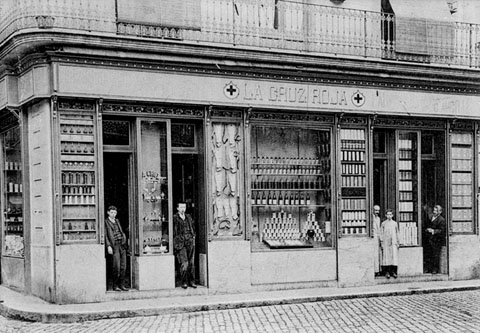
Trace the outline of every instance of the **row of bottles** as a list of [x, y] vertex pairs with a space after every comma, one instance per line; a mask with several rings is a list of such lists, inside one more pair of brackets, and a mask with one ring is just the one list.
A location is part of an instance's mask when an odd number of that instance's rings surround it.
[[10, 170], [21, 170], [21, 164], [20, 162], [10, 161], [5, 161], [5, 170], [9, 171]]
[[72, 134], [81, 135], [93, 135], [93, 126], [89, 125], [75, 124], [61, 124], [60, 129], [61, 134], [69, 134], [74, 135]]
[[21, 183], [17, 183], [9, 182], [7, 185], [7, 192], [10, 193], [23, 193], [23, 184]]
[[64, 195], [63, 198], [63, 204], [87, 205], [90, 205], [95, 204], [95, 196], [93, 195]]
[[93, 186], [77, 186], [73, 185], [65, 186], [66, 185], [62, 186], [62, 192], [64, 195], [75, 194], [87, 194], [93, 195], [95, 191]]
[[63, 225], [64, 230], [71, 231], [94, 231], [96, 228], [95, 221], [71, 221], [67, 222], [65, 221], [64, 220]]
[[94, 172], [62, 172], [62, 184], [65, 185], [94, 185], [95, 183], [95, 177]]
[[63, 239], [66, 241], [78, 241], [91, 240], [95, 240], [96, 238], [96, 233], [92, 232], [64, 232], [63, 235]]
[[366, 154], [365, 151], [357, 151], [347, 150], [343, 150], [342, 149], [341, 154], [342, 161], [357, 162], [364, 162]]
[[347, 235], [365, 235], [367, 234], [367, 230], [366, 227], [357, 227], [343, 226], [342, 229], [342, 234]]
[[318, 165], [320, 161], [316, 158], [306, 157], [276, 157], [262, 156], [258, 157], [254, 155], [251, 159], [251, 164], [260, 164], [283, 165]]
[[95, 165], [94, 162], [87, 162], [77, 161], [73, 162], [67, 161], [63, 161], [62, 164], [62, 168], [65, 169], [78, 169], [82, 170], [87, 169], [91, 169], [93, 170]]
[[317, 165], [280, 165], [258, 164], [252, 164], [252, 173], [256, 174], [295, 175], [316, 175], [325, 173], [330, 168], [326, 166], [330, 164], [324, 161], [320, 161], [321, 163]]
[[307, 194], [297, 192], [293, 193], [286, 192], [286, 193], [279, 192], [277, 196], [277, 191], [258, 191], [252, 195], [252, 200], [251, 198], [252, 205], [311, 205], [312, 201], [309, 193], [305, 193]]
[[23, 225], [21, 224], [7, 224], [5, 227], [7, 232], [18, 233], [23, 233]]
[[[4, 213], [7, 215], [20, 215], [24, 212], [23, 211], [21, 207], [8, 207], [5, 211]], [[19, 220], [22, 217], [18, 217]]]
[[294, 178], [280, 177], [268, 177], [252, 178], [251, 188], [254, 189], [320, 189], [329, 188], [331, 184], [331, 179], [330, 175], [326, 175], [322, 177], [298, 177]]
[[61, 153], [64, 154], [74, 154], [89, 155], [93, 155], [95, 151], [94, 146], [94, 144], [89, 142], [62, 142], [61, 145]]
[[342, 164], [341, 167], [342, 174], [347, 175], [362, 175], [366, 174], [366, 165], [364, 164]]
[[341, 186], [344, 187], [365, 187], [366, 185], [366, 177], [364, 176], [342, 176], [341, 181]]

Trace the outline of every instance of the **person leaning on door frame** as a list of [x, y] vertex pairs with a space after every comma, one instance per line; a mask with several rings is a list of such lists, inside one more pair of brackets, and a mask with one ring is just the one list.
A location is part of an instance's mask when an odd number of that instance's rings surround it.
[[446, 224], [445, 219], [441, 216], [443, 209], [440, 205], [435, 205], [433, 209], [433, 215], [427, 221], [424, 227], [424, 245], [425, 249], [424, 252], [426, 259], [426, 268], [425, 266], [426, 273], [430, 273], [435, 274], [440, 273], [441, 265], [441, 252], [442, 248], [445, 244], [446, 234]]
[[120, 222], [116, 217], [117, 213], [117, 208], [114, 206], [109, 206], [107, 210], [108, 217], [105, 220], [105, 243], [107, 250], [107, 254], [112, 255], [113, 263], [113, 291], [126, 291], [129, 289], [125, 286], [126, 272], [126, 263], [127, 241], [126, 236], [121, 227]]
[[189, 286], [193, 288], [197, 287], [194, 281], [195, 271], [194, 261], [195, 259], [195, 231], [194, 222], [191, 216], [185, 213], [186, 209], [186, 204], [180, 201], [177, 205], [177, 213], [173, 216], [174, 246], [175, 256], [180, 266], [181, 287], [185, 289]]

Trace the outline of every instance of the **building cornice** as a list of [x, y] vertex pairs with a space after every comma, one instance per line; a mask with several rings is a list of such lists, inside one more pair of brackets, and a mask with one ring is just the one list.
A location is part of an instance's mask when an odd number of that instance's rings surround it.
[[313, 55], [309, 54], [230, 47], [207, 45], [195, 45], [169, 41], [156, 41], [120, 36], [116, 38], [108, 37], [62, 34], [50, 32], [38, 34], [35, 40], [43, 51], [41, 56], [34, 54], [38, 49], [31, 47], [26, 47], [23, 43], [31, 42], [32, 35], [19, 35], [11, 39], [10, 45], [0, 52], [0, 57], [5, 57], [6, 48], [18, 55], [14, 50], [23, 50], [22, 57], [13, 66], [19, 74], [36, 64], [54, 62], [90, 66], [100, 66], [151, 71], [169, 71], [191, 75], [204, 75], [238, 77], [263, 80], [277, 80], [324, 84], [360, 86], [385, 89], [418, 90], [447, 93], [476, 94], [480, 93], [480, 71], [461, 68], [441, 67], [430, 65], [401, 63], [379, 59], [351, 58]]

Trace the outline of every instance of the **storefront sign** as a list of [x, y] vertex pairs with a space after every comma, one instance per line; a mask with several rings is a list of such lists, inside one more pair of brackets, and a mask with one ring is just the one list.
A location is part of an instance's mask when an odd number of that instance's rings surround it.
[[122, 69], [111, 69], [62, 65], [58, 65], [58, 92], [63, 93], [123, 100], [143, 100], [153, 102], [181, 103], [243, 107], [321, 111], [362, 112], [405, 116], [412, 115], [445, 117], [458, 116], [477, 117], [480, 109], [480, 97], [477, 96], [403, 89], [381, 89], [359, 86], [346, 86], [284, 81], [271, 81], [255, 79], [230, 78], [200, 75], [191, 75], [155, 72], [134, 71]]

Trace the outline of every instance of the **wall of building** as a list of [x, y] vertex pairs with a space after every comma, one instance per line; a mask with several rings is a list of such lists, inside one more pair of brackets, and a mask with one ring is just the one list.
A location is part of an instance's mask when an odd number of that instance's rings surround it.
[[29, 196], [31, 213], [31, 218], [29, 227], [30, 239], [30, 249], [29, 268], [31, 272], [31, 289], [33, 294], [50, 301], [55, 301], [54, 253], [55, 249], [54, 242], [54, 223], [55, 219], [53, 186], [54, 182], [53, 158], [52, 153], [53, 149], [52, 136], [50, 104], [49, 100], [44, 100], [31, 107], [28, 111], [28, 134], [30, 191]]

